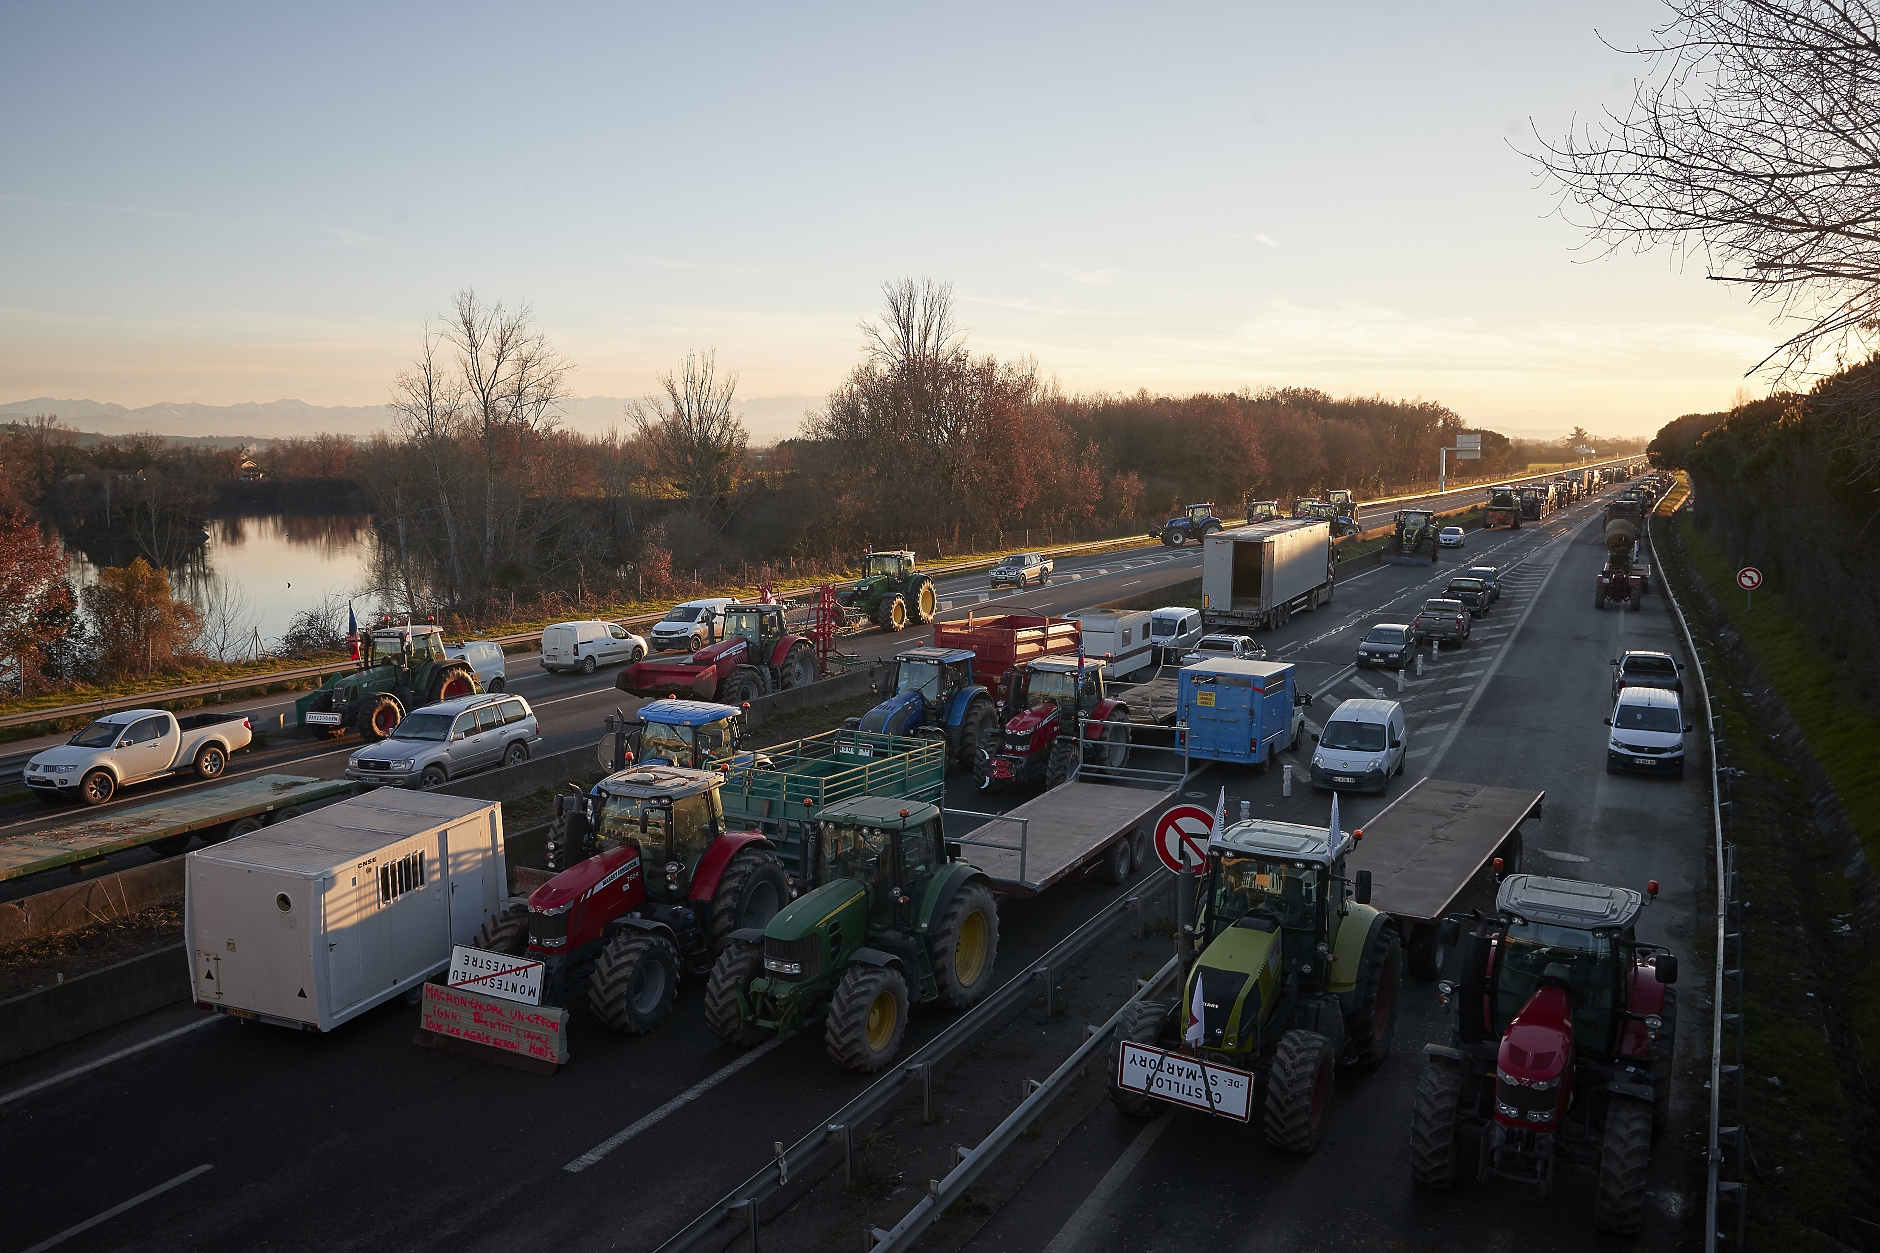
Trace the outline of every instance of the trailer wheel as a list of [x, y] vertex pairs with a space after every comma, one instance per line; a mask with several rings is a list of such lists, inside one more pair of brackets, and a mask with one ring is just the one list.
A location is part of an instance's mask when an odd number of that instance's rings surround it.
[[519, 957], [526, 952], [528, 939], [529, 912], [526, 906], [515, 906], [486, 918], [473, 939], [472, 946], [483, 951]]
[[1122, 1087], [1121, 1082], [1122, 1043], [1126, 1042], [1152, 1046], [1156, 1044], [1168, 1011], [1166, 1006], [1156, 1002], [1142, 1001], [1130, 1005], [1118, 1029], [1118, 1042], [1113, 1061], [1111, 1099], [1122, 1112], [1138, 1118], [1150, 1118], [1161, 1112], [1166, 1105], [1144, 1093]]
[[732, 932], [742, 929], [763, 929], [787, 902], [787, 883], [782, 864], [776, 854], [765, 849], [746, 847], [738, 852], [725, 867], [711, 902], [708, 920], [709, 951], [716, 953], [723, 950]]
[[705, 1015], [708, 1026], [724, 1042], [743, 1048], [754, 1047], [773, 1034], [772, 1029], [760, 1027], [741, 1010], [739, 1000], [741, 992], [762, 973], [762, 950], [759, 944], [746, 941], [732, 941], [720, 954], [711, 971], [704, 996]]
[[1433, 981], [1440, 978], [1446, 950], [1440, 939], [1439, 929], [1435, 923], [1417, 923], [1412, 925], [1408, 943], [1408, 961], [1410, 972], [1419, 979]]
[[1465, 1074], [1465, 1066], [1451, 1057], [1427, 1056], [1413, 1102], [1410, 1133], [1410, 1158], [1412, 1182], [1417, 1187], [1439, 1191], [1450, 1190], [1458, 1179], [1461, 1159], [1461, 1103]]
[[1097, 877], [1101, 882], [1112, 885], [1120, 885], [1126, 881], [1134, 867], [1132, 835], [1124, 835], [1113, 842], [1106, 851], [1097, 869]]
[[999, 936], [997, 905], [990, 890], [984, 883], [970, 882], [956, 892], [941, 920], [930, 929], [928, 942], [935, 982], [943, 1001], [954, 1008], [964, 1008], [980, 1001], [992, 986]]
[[905, 1031], [909, 1000], [905, 980], [899, 971], [890, 967], [853, 964], [845, 970], [828, 1011], [825, 1030], [825, 1048], [832, 1061], [848, 1069], [872, 1074], [884, 1068], [896, 1055]]
[[664, 937], [624, 927], [610, 940], [598, 958], [589, 980], [588, 999], [590, 1010], [613, 1033], [627, 1035], [645, 1035], [661, 1024], [670, 1014], [680, 976], [677, 951]]
[[1302, 1154], [1312, 1154], [1323, 1139], [1324, 1121], [1333, 1093], [1336, 1066], [1329, 1040], [1317, 1033], [1295, 1028], [1281, 1037], [1269, 1074], [1265, 1099], [1264, 1128], [1267, 1142], [1281, 1150]]
[[813, 647], [808, 640], [800, 640], [790, 648], [779, 671], [779, 690], [788, 690], [814, 682], [821, 676]]
[[1609, 1101], [1598, 1171], [1598, 1185], [1594, 1217], [1597, 1228], [1617, 1234], [1634, 1234], [1640, 1229], [1650, 1155], [1652, 1116], [1650, 1105], [1617, 1095]]
[[1397, 1008], [1402, 988], [1401, 940], [1394, 927], [1386, 926], [1381, 928], [1365, 951], [1359, 979], [1359, 1003], [1346, 1019], [1347, 1064], [1372, 1068], [1381, 1063], [1390, 1051], [1396, 1030]]

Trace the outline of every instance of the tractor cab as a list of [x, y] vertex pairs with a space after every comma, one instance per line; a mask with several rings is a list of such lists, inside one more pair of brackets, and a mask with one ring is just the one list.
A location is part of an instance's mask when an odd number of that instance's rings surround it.
[[1297, 498], [1294, 504], [1291, 516], [1296, 519], [1305, 519], [1313, 517], [1313, 509], [1321, 503], [1315, 499], [1309, 498]]
[[[1280, 958], [1260, 972], [1276, 976], [1275, 983], [1306, 990], [1322, 989], [1333, 972], [1324, 958], [1336, 949], [1340, 925], [1350, 911], [1348, 902], [1368, 903], [1368, 874], [1355, 886], [1345, 874], [1345, 858], [1354, 841], [1350, 833], [1340, 832], [1338, 846], [1330, 847], [1328, 829], [1263, 819], [1238, 822], [1210, 841], [1201, 931], [1205, 950], [1226, 936], [1225, 949], [1237, 952], [1253, 942], [1265, 951], [1277, 942]], [[1229, 933], [1249, 931], [1275, 939], [1261, 942]], [[1199, 959], [1205, 965], [1210, 961], [1206, 950]]]
[[407, 667], [429, 661], [444, 660], [445, 654], [442, 629], [434, 625], [374, 629], [360, 660], [362, 670], [378, 666]]
[[1400, 510], [1395, 517], [1399, 526], [1408, 531], [1419, 530], [1429, 525], [1434, 515], [1432, 510]]
[[1214, 517], [1214, 507], [1212, 502], [1201, 502], [1187, 505], [1184, 510], [1184, 514], [1191, 526], [1197, 527]]
[[1273, 521], [1281, 517], [1279, 501], [1275, 500], [1264, 500], [1262, 501], [1249, 501], [1246, 506], [1247, 524], [1251, 525]]
[[767, 657], [787, 633], [784, 618], [784, 607], [780, 604], [747, 603], [727, 605], [722, 612], [724, 639], [743, 639], [751, 645], [753, 656]]
[[899, 581], [905, 579], [915, 572], [915, 554], [911, 551], [894, 551], [890, 552], [872, 552], [866, 555], [861, 577], [863, 581], [884, 577]]
[[631, 845], [638, 850], [648, 900], [680, 903], [688, 897], [702, 858], [725, 827], [719, 791], [725, 779], [721, 773], [660, 764], [638, 764], [600, 781], [590, 798], [593, 808], [594, 853], [603, 858], [609, 851]]
[[749, 754], [738, 753], [744, 725], [742, 711], [730, 705], [681, 699], [661, 699], [641, 706], [638, 724], [627, 723], [621, 768], [629, 761], [702, 770], [715, 768], [719, 763], [751, 759]]
[[862, 797], [825, 810], [816, 824], [816, 881], [823, 886], [844, 882], [859, 884], [866, 895], [869, 930], [899, 929], [910, 936], [914, 932], [912, 912], [917, 908], [927, 882], [944, 859], [941, 811], [931, 804], [892, 798]]
[[969, 650], [926, 646], [906, 650], [896, 657], [892, 695], [860, 718], [848, 722], [853, 729], [892, 735], [921, 735], [947, 739], [950, 728], [959, 725], [959, 717], [954, 708], [963, 693], [968, 693], [975, 687], [972, 667], [975, 654]]
[[1015, 718], [1026, 711], [1051, 709], [1076, 713], [1086, 713], [1106, 698], [1105, 670], [1101, 661], [1085, 659], [1080, 669], [1075, 658], [1046, 657], [1035, 660], [1012, 673], [1008, 681], [1009, 704]]
[[1342, 513], [1349, 514], [1356, 506], [1355, 494], [1349, 489], [1330, 489], [1326, 494], [1324, 499]]

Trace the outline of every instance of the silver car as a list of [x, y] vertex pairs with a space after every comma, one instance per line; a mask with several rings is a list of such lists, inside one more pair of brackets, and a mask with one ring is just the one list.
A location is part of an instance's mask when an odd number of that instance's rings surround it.
[[526, 763], [539, 741], [537, 718], [524, 699], [515, 695], [486, 693], [433, 704], [407, 714], [388, 738], [352, 754], [344, 774], [362, 783], [424, 788], [434, 786], [474, 770]]
[[1054, 560], [1036, 552], [1007, 555], [990, 573], [990, 587], [1010, 586], [1024, 588], [1035, 584], [1041, 587], [1047, 583], [1054, 569]]
[[1211, 634], [1204, 637], [1180, 659], [1183, 667], [1199, 664], [1204, 661], [1228, 659], [1253, 660], [1265, 660], [1268, 652], [1263, 645], [1246, 636], [1229, 634]]

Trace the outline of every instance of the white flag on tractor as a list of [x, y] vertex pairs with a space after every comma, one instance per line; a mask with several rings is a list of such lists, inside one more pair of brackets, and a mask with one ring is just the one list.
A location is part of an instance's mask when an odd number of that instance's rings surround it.
[[1330, 822], [1328, 836], [1328, 850], [1335, 851], [1338, 846], [1339, 838], [1339, 808], [1338, 793], [1334, 791], [1331, 807]]
[[1217, 839], [1221, 838], [1225, 831], [1226, 818], [1225, 799], [1225, 790], [1224, 785], [1221, 789], [1214, 817], [1212, 838]]
[[1199, 1045], [1204, 1040], [1202, 975], [1198, 969], [1194, 981], [1194, 989], [1190, 1004], [1187, 1024], [1184, 1036], [1184, 1041]]

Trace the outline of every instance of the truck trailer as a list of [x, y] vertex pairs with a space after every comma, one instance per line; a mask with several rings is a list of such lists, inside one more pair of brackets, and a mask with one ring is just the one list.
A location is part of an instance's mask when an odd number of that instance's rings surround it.
[[969, 612], [966, 618], [935, 622], [932, 641], [935, 648], [970, 650], [974, 655], [974, 673], [998, 703], [1007, 700], [1005, 675], [1030, 661], [1051, 654], [1076, 654], [1082, 632], [1077, 619], [1024, 613], [977, 615]]
[[1324, 521], [1296, 519], [1237, 529], [1210, 536], [1203, 550], [1203, 619], [1210, 633], [1282, 626], [1295, 610], [1309, 610], [1332, 600], [1334, 556], [1330, 524]]

